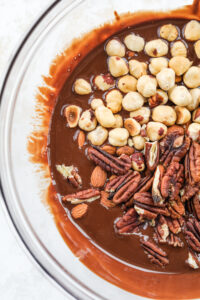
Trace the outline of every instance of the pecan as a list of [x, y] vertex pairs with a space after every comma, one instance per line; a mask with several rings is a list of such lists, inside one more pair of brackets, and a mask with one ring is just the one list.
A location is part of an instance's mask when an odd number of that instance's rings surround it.
[[200, 181], [200, 146], [197, 142], [193, 142], [190, 148], [189, 155], [189, 164], [190, 172], [192, 180], [196, 183], [199, 183]]
[[111, 176], [108, 181], [105, 188], [105, 191], [111, 193], [110, 197], [112, 198], [113, 197], [115, 192], [125, 184], [132, 178], [133, 172], [134, 171], [130, 170], [124, 175], [118, 176]]
[[159, 144], [156, 140], [155, 142], [146, 142], [145, 145], [145, 158], [147, 167], [150, 171], [154, 171], [158, 164], [159, 160]]
[[158, 215], [159, 214], [166, 215], [164, 216], [169, 216], [169, 213], [167, 209], [164, 204], [159, 205], [155, 205], [155, 204], [152, 198], [151, 193], [147, 192], [143, 192], [141, 193], [136, 193], [133, 198], [134, 200], [134, 207], [137, 212], [141, 217], [141, 218], [145, 218], [149, 220], [155, 219]]
[[108, 208], [106, 209], [112, 208], [116, 206], [116, 204], [112, 202], [112, 201], [108, 199], [109, 194], [107, 192], [103, 191], [101, 191], [101, 195], [100, 204], [106, 208]]
[[77, 169], [72, 165], [73, 166], [66, 166], [63, 164], [61, 165], [56, 165], [56, 168], [58, 172], [62, 174], [64, 178], [68, 179], [71, 184], [76, 188], [81, 187], [82, 183], [82, 180], [79, 174], [78, 173]]
[[164, 100], [162, 96], [158, 93], [156, 93], [156, 94], [152, 96], [148, 99], [150, 109], [151, 108], [153, 108], [163, 103], [163, 99]]
[[174, 234], [177, 234], [181, 232], [182, 221], [181, 218], [179, 219], [166, 218], [166, 221], [170, 231]]
[[195, 269], [199, 269], [200, 265], [200, 263], [198, 257], [196, 253], [190, 250], [188, 254], [188, 259], [186, 260], [186, 264], [188, 264], [191, 268]]
[[144, 248], [145, 252], [152, 263], [154, 263], [162, 267], [163, 267], [168, 264], [169, 264], [169, 260], [166, 253], [153, 242], [149, 240], [147, 240], [141, 239], [141, 246]]
[[194, 251], [198, 253], [200, 253], [200, 222], [198, 222], [196, 218], [191, 218], [186, 222], [185, 229], [185, 238], [187, 242], [189, 247]]
[[67, 195], [62, 198], [62, 201], [65, 202], [71, 202], [71, 204], [78, 204], [84, 202], [91, 202], [100, 198], [100, 191], [95, 189], [88, 189], [86, 190], [80, 191], [76, 193]]
[[160, 160], [164, 167], [167, 167], [170, 163], [171, 162], [179, 162], [186, 154], [189, 148], [190, 144], [190, 138], [188, 137], [184, 137], [184, 130], [181, 126], [174, 125], [169, 128], [166, 135], [160, 143], [161, 156]]
[[123, 234], [134, 233], [139, 225], [141, 224], [141, 222], [138, 218], [138, 216], [134, 208], [130, 208], [122, 217], [116, 220], [115, 225], [116, 230], [119, 234]]
[[133, 148], [129, 146], [125, 146], [118, 148], [116, 152], [117, 155], [120, 156], [123, 154], [125, 154], [129, 156], [134, 153], [134, 148]]
[[161, 183], [164, 171], [164, 169], [162, 165], [158, 165], [154, 174], [154, 177], [152, 185], [152, 195], [154, 203], [157, 204], [157, 203], [162, 204], [164, 202], [164, 198], [162, 197], [160, 189], [161, 187]]
[[166, 219], [161, 215], [159, 219], [156, 228], [155, 226], [155, 230], [158, 242], [161, 243], [166, 243], [167, 241], [167, 239], [169, 235], [170, 234], [168, 225]]
[[171, 232], [167, 239], [167, 243], [171, 246], [176, 247], [180, 247], [181, 249], [184, 245], [183, 241], [180, 239], [181, 238], [177, 236], [172, 233]]
[[119, 157], [121, 158], [117, 158], [113, 156], [99, 148], [95, 146], [91, 147], [89, 147], [88, 152], [89, 158], [102, 168], [108, 171], [117, 175], [122, 175], [126, 173], [131, 167], [131, 162], [130, 158], [126, 155], [123, 155]]
[[152, 177], [148, 175], [149, 176], [146, 176], [142, 178], [141, 178], [140, 182], [138, 186], [137, 192], [145, 192], [149, 191], [152, 185], [153, 181], [153, 177]]
[[164, 198], [170, 197], [168, 198], [172, 199], [176, 199], [178, 196], [181, 188], [183, 184], [184, 178], [184, 169], [183, 165], [182, 165], [177, 162], [172, 162], [167, 169], [167, 170], [162, 179], [161, 184], [161, 193]]
[[174, 219], [180, 218], [185, 215], [185, 208], [181, 200], [179, 199], [181, 198], [177, 198], [176, 201], [172, 200], [169, 201], [168, 205], [168, 209], [170, 213], [170, 216]]
[[200, 193], [198, 190], [198, 192], [191, 200], [187, 202], [188, 206], [186, 207], [188, 207], [188, 211], [194, 215], [199, 221], [200, 219]]

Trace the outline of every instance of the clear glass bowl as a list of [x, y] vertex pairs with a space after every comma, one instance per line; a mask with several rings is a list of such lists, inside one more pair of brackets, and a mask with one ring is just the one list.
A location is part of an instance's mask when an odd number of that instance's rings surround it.
[[[0, 118], [1, 122], [0, 135], [0, 164], [1, 184], [3, 199], [3, 205], [12, 224], [25, 247], [35, 262], [39, 265], [46, 275], [50, 278], [68, 294], [68, 299], [131, 299], [133, 295], [105, 281], [86, 268], [70, 251], [56, 228], [53, 218], [48, 209], [41, 200], [41, 194], [48, 185], [48, 179], [44, 179], [41, 174], [36, 173], [37, 166], [30, 163], [27, 148], [27, 138], [33, 128], [33, 120], [36, 90], [42, 83], [42, 75], [47, 75], [52, 59], [70, 44], [73, 39], [104, 23], [114, 19], [114, 9], [120, 14], [129, 11], [134, 12], [140, 10], [163, 10], [174, 9], [187, 4], [191, 4], [193, 0], [176, 0], [172, 1], [164, 0], [142, 0], [138, 1], [128, 0], [103, 0], [99, 1], [89, 0], [66, 0], [64, 1], [56, 1], [38, 20], [26, 36], [17, 50], [6, 73], [2, 88]], [[134, 295], [134, 300], [143, 298]]]

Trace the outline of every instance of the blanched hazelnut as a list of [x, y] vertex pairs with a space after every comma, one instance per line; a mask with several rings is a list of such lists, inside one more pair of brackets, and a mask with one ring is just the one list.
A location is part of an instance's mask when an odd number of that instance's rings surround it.
[[162, 57], [157, 57], [159, 58], [155, 58], [151, 59], [149, 66], [149, 71], [150, 69], [151, 74], [155, 75], [161, 71], [163, 69], [168, 67], [168, 60], [166, 58]]
[[190, 121], [191, 117], [191, 113], [190, 112], [187, 108], [179, 106], [176, 106], [175, 109], [177, 115], [176, 124], [181, 125], [185, 124]]
[[162, 104], [166, 104], [168, 101], [168, 94], [162, 90], [161, 89], [157, 89], [156, 94], [158, 94], [160, 98], [161, 99], [162, 99], [161, 105]]
[[200, 68], [196, 66], [193, 66], [188, 69], [188, 70], [184, 75], [183, 80], [186, 86], [190, 88], [198, 88], [196, 87], [200, 86]]
[[97, 124], [97, 121], [93, 111], [90, 109], [85, 111], [84, 111], [81, 116], [79, 120], [79, 123], [78, 124], [81, 129], [87, 131], [91, 131], [95, 129]]
[[142, 95], [141, 95], [137, 92], [128, 92], [124, 97], [122, 101], [122, 105], [124, 109], [128, 111], [132, 111], [136, 110], [141, 107], [142, 107], [144, 103], [144, 99]]
[[74, 84], [74, 90], [77, 94], [82, 95], [90, 94], [92, 91], [91, 84], [87, 81], [85, 79], [79, 78], [78, 80], [77, 78]]
[[114, 146], [125, 146], [127, 144], [127, 140], [129, 136], [129, 131], [128, 133], [127, 129], [123, 128], [114, 128], [116, 129], [112, 129], [109, 133], [109, 143]]
[[197, 108], [193, 113], [192, 118], [193, 122], [198, 123], [200, 123], [200, 108]]
[[190, 138], [194, 141], [195, 141], [199, 140], [200, 136], [200, 124], [196, 123], [191, 123], [188, 127], [187, 133]]
[[114, 115], [115, 119], [115, 126], [114, 124], [113, 128], [119, 128], [123, 127], [123, 119], [121, 115], [117, 114]]
[[152, 40], [146, 43], [145, 48], [146, 54], [152, 57], [160, 57], [166, 55], [168, 52], [168, 44], [164, 41], [161, 39], [154, 39], [156, 40]]
[[174, 70], [173, 70], [169, 68], [163, 68], [156, 76], [156, 78], [161, 89], [167, 91], [174, 86], [175, 82], [175, 74]]
[[114, 113], [116, 113], [120, 111], [122, 107], [122, 101], [123, 97], [121, 93], [121, 92], [116, 89], [112, 89], [114, 90], [109, 91], [106, 95], [105, 99], [107, 104], [107, 107]]
[[138, 79], [137, 86], [137, 90], [145, 97], [149, 97], [155, 94], [156, 92], [157, 84], [157, 80], [153, 77], [149, 75], [143, 75]]
[[174, 125], [176, 121], [176, 115], [175, 111], [171, 106], [163, 105], [159, 105], [153, 109], [152, 115], [152, 119], [157, 122], [161, 122], [166, 125], [169, 126]]
[[124, 126], [128, 131], [131, 136], [134, 136], [139, 135], [141, 128], [141, 126], [135, 119], [129, 118], [124, 121]]
[[70, 128], [73, 128], [77, 126], [78, 125], [79, 117], [80, 119], [81, 108], [75, 105], [69, 105], [71, 106], [67, 106], [64, 110], [64, 116], [66, 117], [67, 121], [68, 124]]
[[92, 99], [91, 103], [91, 107], [94, 111], [95, 110], [100, 106], [104, 106], [104, 104], [102, 100], [103, 99], [95, 98], [93, 99]]
[[94, 83], [94, 84], [98, 90], [105, 91], [115, 86], [115, 81], [113, 77], [108, 73], [109, 74], [103, 74], [95, 76], [93, 81]]
[[95, 110], [95, 114], [97, 119], [101, 126], [108, 128], [110, 128], [114, 126], [115, 124], [115, 118], [111, 110], [108, 108], [104, 106], [100, 106]]
[[169, 62], [169, 67], [174, 70], [174, 71], [177, 76], [181, 76], [182, 75], [189, 69], [192, 64], [192, 63], [189, 59], [182, 56], [176, 56], [172, 58], [171, 58]]
[[117, 39], [111, 39], [106, 45], [105, 49], [107, 53], [108, 56], [117, 56], [121, 57], [125, 56], [125, 47], [121, 41]]
[[169, 97], [172, 102], [179, 106], [186, 106], [190, 104], [192, 100], [192, 97], [188, 90], [185, 86], [174, 86], [169, 92]]
[[195, 20], [192, 20], [186, 24], [184, 34], [186, 39], [191, 41], [195, 41], [199, 39], [200, 39], [200, 24], [199, 22]]
[[195, 52], [198, 58], [200, 59], [200, 40], [198, 40], [194, 45]]
[[145, 43], [144, 38], [140, 37], [140, 36], [133, 34], [135, 33], [130, 33], [132, 34], [127, 35], [124, 40], [124, 42], [127, 48], [132, 51], [139, 52], [143, 50], [144, 46]]
[[176, 27], [177, 26], [175, 26], [171, 24], [165, 24], [167, 25], [163, 25], [160, 29], [160, 35], [162, 38], [167, 40], [170, 41], [170, 42], [175, 40], [178, 36], [178, 31]]
[[144, 171], [145, 167], [144, 157], [142, 153], [137, 153], [139, 152], [132, 154], [131, 156], [132, 168], [136, 171], [140, 172]]
[[91, 131], [87, 136], [88, 140], [94, 145], [99, 146], [103, 144], [106, 140], [108, 136], [108, 131], [104, 128], [101, 126], [97, 126], [95, 130]]
[[167, 132], [167, 126], [159, 122], [150, 122], [147, 125], [146, 129], [147, 135], [147, 136], [151, 141], [155, 141], [159, 140], [165, 136]]
[[137, 80], [132, 76], [130, 75], [126, 75], [122, 77], [118, 80], [118, 87], [122, 92], [127, 93], [132, 91], [136, 91], [137, 84]]
[[129, 61], [129, 66], [130, 74], [137, 78], [139, 78], [143, 75], [146, 75], [147, 73], [147, 64], [143, 62], [141, 62], [133, 59]]
[[140, 135], [136, 135], [138, 136], [134, 136], [132, 139], [133, 143], [133, 145], [135, 149], [140, 151], [144, 149], [145, 144], [146, 140]]
[[119, 77], [127, 74], [129, 70], [128, 71], [128, 66], [126, 60], [118, 56], [110, 56], [108, 60], [108, 66], [111, 74], [115, 77]]
[[187, 55], [187, 49], [185, 45], [182, 41], [178, 41], [174, 43], [171, 48], [171, 54], [173, 57], [177, 56], [181, 56], [186, 57]]
[[191, 88], [190, 93], [192, 97], [192, 100], [190, 104], [187, 107], [188, 110], [191, 111], [195, 110], [198, 106], [200, 102], [200, 89], [198, 88], [194, 88], [196, 89], [192, 89]]
[[148, 123], [149, 121], [150, 116], [151, 112], [149, 108], [147, 107], [142, 107], [130, 113], [130, 117], [134, 119], [142, 125]]

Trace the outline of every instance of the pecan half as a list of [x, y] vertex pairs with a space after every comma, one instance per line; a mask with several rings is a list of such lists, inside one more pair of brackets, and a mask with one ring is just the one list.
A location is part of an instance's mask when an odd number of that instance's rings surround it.
[[166, 221], [170, 231], [174, 234], [177, 234], [181, 232], [181, 227], [183, 224], [183, 219], [179, 218], [179, 219], [166, 218]]
[[166, 243], [167, 241], [167, 239], [169, 235], [170, 234], [168, 225], [166, 219], [161, 215], [159, 219], [156, 227], [155, 228], [156, 236], [159, 243]]
[[141, 222], [138, 218], [138, 216], [134, 208], [130, 208], [123, 216], [115, 221], [115, 227], [116, 231], [120, 234], [127, 234], [134, 233], [139, 225], [141, 224]]
[[156, 142], [146, 142], [145, 145], [145, 158], [147, 167], [150, 171], [154, 171], [158, 164], [159, 160], [159, 145], [158, 141], [154, 141]]
[[161, 194], [161, 190], [160, 192], [162, 178], [164, 173], [164, 169], [162, 165], [158, 165], [154, 174], [154, 177], [152, 187], [152, 194], [153, 200], [155, 204], [160, 204], [164, 203], [164, 199]]
[[64, 178], [68, 179], [71, 184], [76, 188], [81, 187], [82, 183], [82, 180], [79, 174], [78, 173], [77, 169], [72, 165], [73, 166], [66, 166], [63, 164], [61, 165], [56, 165], [56, 168], [59, 173], [63, 175]]
[[154, 263], [162, 267], [163, 267], [168, 264], [169, 264], [169, 260], [166, 253], [153, 242], [149, 240], [147, 240], [141, 239], [141, 246], [144, 248], [145, 252], [152, 263]]
[[146, 177], [141, 178], [137, 191], [138, 192], [145, 192], [149, 191], [153, 183], [153, 177], [149, 176], [144, 176]]
[[196, 253], [190, 250], [188, 254], [188, 259], [185, 261], [187, 265], [188, 265], [192, 268], [195, 269], [199, 269], [200, 265], [200, 263], [198, 259], [198, 257]]
[[131, 162], [130, 158], [126, 155], [123, 155], [119, 157], [121, 158], [117, 158], [113, 156], [99, 148], [95, 146], [88, 148], [88, 152], [89, 158], [102, 168], [107, 171], [108, 171], [117, 175], [121, 175], [126, 173], [131, 167]]
[[109, 194], [107, 192], [103, 191], [101, 191], [101, 195], [100, 204], [106, 208], [109, 209], [114, 207], [117, 205], [114, 203], [112, 203], [114, 202], [108, 199]]
[[190, 146], [190, 138], [184, 136], [184, 129], [179, 126], [175, 125], [168, 128], [167, 134], [160, 143], [161, 156], [160, 160], [163, 164], [164, 167], [167, 167], [170, 163], [171, 162], [179, 162], [186, 154]]
[[200, 181], [200, 146], [197, 142], [193, 142], [190, 148], [189, 155], [189, 162], [190, 172], [192, 180], [196, 183], [199, 183]]
[[198, 220], [194, 218], [190, 218], [186, 223], [185, 228], [185, 238], [190, 248], [194, 251], [198, 253], [200, 253], [200, 222], [196, 221]]
[[160, 214], [167, 216], [169, 216], [169, 213], [165, 205], [159, 205], [161, 206], [155, 205], [155, 204], [152, 198], [151, 193], [147, 192], [143, 192], [141, 193], [136, 193], [133, 198], [134, 200], [134, 207], [138, 214], [143, 218], [150, 220], [154, 219]]
[[189, 212], [193, 214], [199, 221], [200, 219], [200, 192], [198, 191], [196, 195], [189, 201], [187, 203], [187, 207]]
[[178, 219], [176, 218], [180, 219], [180, 218], [185, 215], [185, 208], [180, 198], [179, 199], [178, 197], [176, 201], [172, 200], [169, 201], [168, 205], [168, 209], [170, 213], [170, 216], [174, 219]]
[[179, 236], [177, 236], [172, 233], [170, 233], [169, 237], [167, 239], [167, 243], [171, 246], [176, 247], [180, 247], [181, 249], [184, 245], [183, 241], [181, 240]]
[[80, 191], [76, 193], [67, 195], [62, 198], [62, 201], [65, 202], [71, 202], [71, 204], [78, 204], [84, 202], [91, 202], [100, 198], [100, 191], [96, 189], [88, 189], [86, 190]]
[[172, 162], [167, 169], [167, 170], [162, 179], [161, 184], [161, 193], [164, 198], [168, 198], [175, 199], [178, 197], [180, 190], [183, 184], [184, 178], [184, 169], [183, 165], [182, 165], [177, 162]]

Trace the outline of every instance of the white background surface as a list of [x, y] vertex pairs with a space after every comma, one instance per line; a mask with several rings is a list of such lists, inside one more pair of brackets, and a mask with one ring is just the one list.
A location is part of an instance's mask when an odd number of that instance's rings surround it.
[[[7, 221], [0, 205], [0, 286], [0, 300], [38, 300], [42, 299], [55, 300], [61, 300], [68, 299], [59, 290], [50, 283], [29, 259], [24, 252], [24, 251], [16, 240], [8, 225]], [[31, 25], [45, 9], [48, 6], [54, 1], [52, 0], [0, 0], [0, 80], [2, 80], [1, 76], [4, 70], [8, 65], [10, 57], [15, 51], [20, 40], [27, 31]], [[0, 194], [0, 202], [2, 200]]]

